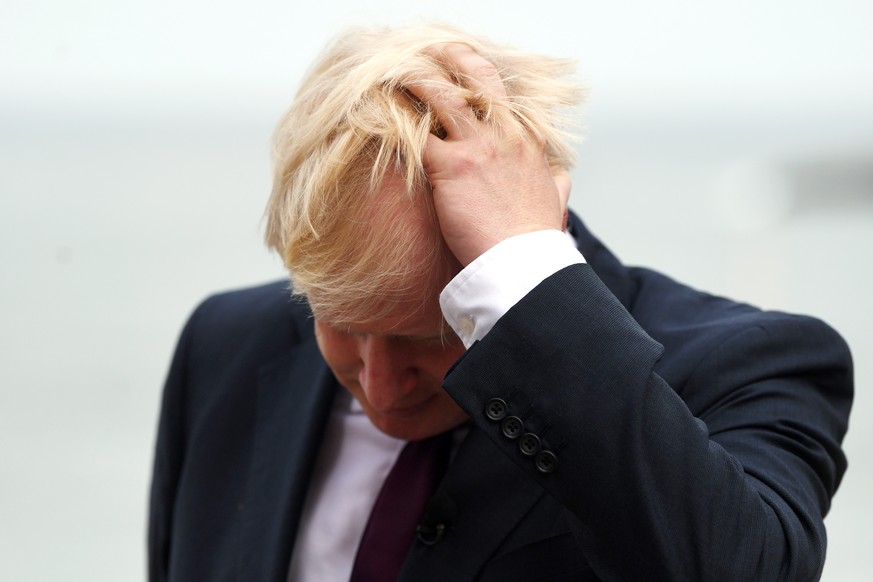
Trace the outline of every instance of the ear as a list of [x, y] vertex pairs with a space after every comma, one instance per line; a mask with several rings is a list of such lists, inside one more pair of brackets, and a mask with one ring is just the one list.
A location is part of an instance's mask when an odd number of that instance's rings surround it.
[[562, 170], [552, 175], [559, 195], [560, 205], [562, 212], [562, 230], [566, 232], [569, 215], [568, 210], [568, 204], [572, 183], [568, 172]]

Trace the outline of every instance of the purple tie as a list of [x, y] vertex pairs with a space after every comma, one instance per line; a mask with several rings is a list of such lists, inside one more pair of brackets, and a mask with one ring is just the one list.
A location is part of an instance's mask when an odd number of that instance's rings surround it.
[[350, 582], [395, 582], [416, 534], [416, 527], [427, 502], [433, 494], [448, 464], [453, 434], [449, 432], [419, 441], [411, 441], [404, 447], [386, 479], [376, 500], [357, 552]]

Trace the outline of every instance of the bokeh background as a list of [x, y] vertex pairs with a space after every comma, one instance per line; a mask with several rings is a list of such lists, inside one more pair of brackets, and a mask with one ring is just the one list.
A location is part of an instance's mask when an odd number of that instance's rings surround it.
[[191, 0], [4, 0], [0, 14], [0, 579], [13, 581], [62, 580], [111, 581], [144, 579], [147, 490], [161, 386], [178, 332], [195, 303], [211, 292], [283, 277], [281, 265], [260, 243], [261, 214], [270, 186], [270, 134], [305, 69], [327, 41], [348, 25], [400, 23], [434, 19], [457, 24], [522, 49], [576, 59], [590, 94], [571, 204], [625, 262], [655, 267], [697, 287], [771, 308], [815, 314], [830, 322], [848, 339], [856, 358], [857, 398], [846, 446], [851, 465], [827, 519], [830, 541], [825, 581], [868, 580], [873, 568], [873, 414], [871, 349], [873, 256], [873, 3], [866, 0], [638, 1], [633, 2], [444, 0], [438, 2], [323, 0], [318, 2]]

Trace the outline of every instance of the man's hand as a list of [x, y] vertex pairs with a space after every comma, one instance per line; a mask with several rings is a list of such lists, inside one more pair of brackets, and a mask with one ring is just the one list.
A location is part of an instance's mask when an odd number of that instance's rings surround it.
[[[566, 205], [569, 194], [569, 177], [564, 173], [553, 177], [542, 146], [520, 129], [520, 121], [507, 115], [498, 118], [501, 122], [516, 124], [508, 128], [496, 128], [492, 119], [483, 119], [482, 110], [491, 102], [506, 99], [505, 88], [496, 67], [465, 45], [447, 44], [442, 47], [438, 58], [448, 61], [450, 69], [457, 69], [469, 86], [465, 89], [457, 85], [457, 91], [447, 91], [426, 79], [406, 85], [408, 90], [431, 108], [445, 132], [445, 136], [429, 135], [424, 155], [424, 167], [433, 191], [434, 202], [444, 240], [463, 267], [499, 242], [514, 235], [545, 229], [563, 229], [566, 219]], [[464, 98], [472, 92], [475, 98]]]

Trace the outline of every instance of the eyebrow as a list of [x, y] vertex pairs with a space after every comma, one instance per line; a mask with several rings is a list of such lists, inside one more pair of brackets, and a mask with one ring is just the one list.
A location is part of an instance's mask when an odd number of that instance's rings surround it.
[[407, 341], [440, 341], [444, 345], [448, 344], [454, 334], [449, 324], [441, 317], [438, 329], [424, 333], [403, 333], [402, 327], [405, 321], [398, 322], [395, 327], [389, 327], [385, 329], [373, 331], [370, 327], [379, 323], [379, 319], [362, 323], [337, 321], [333, 322], [326, 318], [320, 318], [321, 322], [339, 331], [352, 335], [363, 335], [367, 334]]
[[351, 335], [374, 335], [397, 340], [422, 342], [431, 341], [440, 341], [445, 343], [448, 338], [446, 331], [442, 328], [435, 333], [400, 333], [390, 330], [375, 332], [368, 330], [357, 328], [352, 324], [343, 324], [339, 325], [330, 325]]
[[391, 339], [410, 341], [425, 341], [441, 339], [444, 335], [443, 333], [423, 333], [419, 334], [411, 333], [402, 333], [390, 332], [384, 333], [362, 332], [353, 332], [354, 333], [365, 333]]

